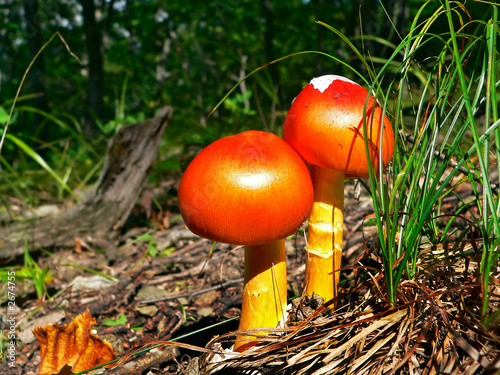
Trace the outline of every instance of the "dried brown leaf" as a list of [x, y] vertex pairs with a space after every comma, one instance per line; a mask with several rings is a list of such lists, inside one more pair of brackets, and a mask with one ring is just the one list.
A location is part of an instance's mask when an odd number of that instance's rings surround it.
[[38, 375], [49, 375], [58, 374], [66, 365], [71, 366], [73, 372], [80, 372], [109, 361], [114, 360], [116, 356], [110, 344], [91, 333], [91, 327], [96, 323], [87, 309], [84, 313], [78, 316], [68, 325], [48, 325], [34, 328], [33, 332], [40, 344], [41, 362], [39, 369]]

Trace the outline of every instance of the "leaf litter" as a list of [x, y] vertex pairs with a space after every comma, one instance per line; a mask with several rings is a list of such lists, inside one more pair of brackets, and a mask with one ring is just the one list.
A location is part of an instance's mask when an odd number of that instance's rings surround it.
[[[344, 267], [337, 309], [333, 312], [316, 301], [305, 303], [297, 297], [294, 317], [285, 328], [273, 330], [264, 337], [257, 331], [244, 333], [255, 336], [262, 343], [252, 351], [227, 355], [227, 350], [240, 334], [235, 332], [241, 301], [243, 266], [243, 250], [223, 244], [213, 244], [186, 231], [172, 206], [168, 228], [155, 231], [148, 227], [133, 227], [111, 248], [104, 251], [83, 246], [78, 253], [62, 248], [50, 256], [39, 256], [37, 261], [50, 268], [53, 278], [44, 301], [38, 301], [24, 295], [19, 319], [25, 324], [57, 310], [66, 314], [58, 323], [68, 323], [77, 315], [88, 309], [97, 322], [96, 333], [112, 346], [120, 361], [113, 364], [114, 368], [96, 370], [92, 373], [123, 373], [174, 374], [180, 373], [199, 374], [249, 373], [274, 374], [425, 374], [446, 373], [453, 374], [494, 373], [500, 370], [500, 318], [492, 319], [487, 330], [480, 322], [481, 286], [478, 265], [481, 241], [454, 241], [436, 246], [422, 246], [415, 281], [404, 280], [399, 287], [397, 305], [391, 308], [386, 301], [381, 259], [377, 255], [377, 232], [362, 224], [372, 211], [367, 196], [354, 202], [352, 184], [345, 202], [354, 208], [346, 212]], [[304, 262], [304, 236], [287, 239], [289, 296], [301, 296]], [[17, 367], [8, 374], [35, 374], [40, 364], [40, 347], [37, 341], [24, 343], [19, 341]], [[498, 311], [500, 303], [500, 283], [497, 272], [491, 283], [490, 311]], [[89, 268], [115, 278], [117, 283], [106, 282], [99, 277], [89, 279], [103, 282], [84, 287]], [[131, 240], [148, 232], [156, 244], [155, 254], [148, 249], [151, 240]], [[215, 364], [211, 358], [223, 354], [223, 360]], [[175, 248], [161, 256], [155, 255], [170, 247]]]

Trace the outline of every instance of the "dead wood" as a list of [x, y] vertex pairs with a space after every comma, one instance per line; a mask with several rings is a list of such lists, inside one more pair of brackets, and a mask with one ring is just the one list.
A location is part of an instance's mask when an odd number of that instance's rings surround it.
[[70, 247], [75, 245], [75, 239], [79, 238], [88, 243], [103, 239], [113, 239], [128, 217], [141, 192], [151, 167], [156, 160], [163, 132], [173, 113], [173, 109], [169, 107], [163, 107], [157, 116], [138, 123], [123, 127], [118, 132], [109, 142], [102, 171], [90, 194], [87, 198], [62, 212], [58, 214], [23, 223], [16, 223], [0, 229], [0, 258], [7, 258], [24, 254], [26, 240], [30, 251], [41, 248]]
[[180, 352], [178, 348], [174, 346], [168, 346], [163, 349], [153, 349], [147, 352], [140, 358], [127, 363], [121, 366], [112, 369], [105, 373], [116, 375], [133, 374], [140, 374], [154, 366], [159, 366], [163, 363], [167, 362], [180, 355]]

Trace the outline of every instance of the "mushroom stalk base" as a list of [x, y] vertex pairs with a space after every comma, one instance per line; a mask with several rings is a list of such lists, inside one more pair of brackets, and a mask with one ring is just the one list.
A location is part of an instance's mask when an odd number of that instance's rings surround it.
[[[314, 188], [314, 203], [309, 219], [309, 226], [307, 240], [307, 251], [308, 255], [306, 269], [306, 295], [318, 294], [323, 297], [326, 302], [337, 296], [340, 271], [342, 249], [344, 198], [344, 173], [312, 165], [311, 170], [311, 176]], [[336, 307], [331, 304], [331, 308]]]
[[[263, 328], [275, 328], [281, 320], [286, 309], [287, 297], [287, 282], [285, 241], [281, 240], [273, 243], [261, 245], [245, 245], [245, 282], [239, 330]], [[248, 336], [237, 337], [233, 350], [242, 352], [257, 344], [254, 337]], [[267, 333], [257, 333], [257, 335], [263, 336]]]

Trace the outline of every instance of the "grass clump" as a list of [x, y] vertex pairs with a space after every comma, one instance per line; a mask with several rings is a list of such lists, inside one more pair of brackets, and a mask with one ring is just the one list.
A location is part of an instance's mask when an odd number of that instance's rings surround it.
[[[371, 87], [379, 94], [380, 105], [393, 115], [393, 125], [398, 138], [396, 143], [393, 162], [386, 175], [371, 173], [371, 189], [376, 215], [389, 302], [396, 304], [398, 287], [404, 278], [415, 280], [422, 247], [436, 246], [448, 241], [484, 239], [483, 245], [475, 248], [481, 255], [480, 267], [482, 298], [481, 316], [485, 322], [489, 314], [490, 281], [494, 274], [498, 258], [499, 204], [497, 191], [498, 181], [498, 143], [500, 139], [497, 95], [499, 83], [496, 78], [499, 70], [499, 58], [497, 49], [498, 25], [498, 9], [494, 5], [490, 7], [482, 20], [472, 19], [465, 6], [457, 2], [444, 1], [436, 8], [436, 2], [427, 2], [419, 10], [410, 28], [410, 32], [388, 59], [366, 59], [366, 65], [380, 65]], [[441, 53], [417, 61], [417, 57], [424, 55], [428, 43], [441, 44]], [[458, 193], [463, 183], [472, 185], [475, 197], [464, 197]], [[443, 212], [442, 208], [447, 199], [456, 199], [457, 203], [453, 212]], [[435, 24], [448, 24], [448, 31], [438, 34], [431, 33]], [[428, 18], [420, 18], [424, 12], [433, 14]]]

